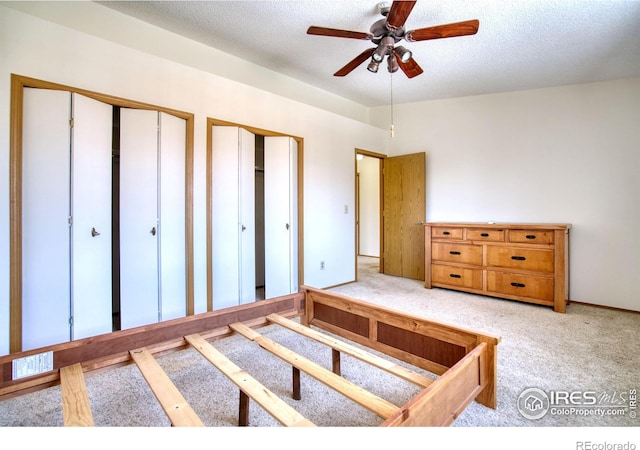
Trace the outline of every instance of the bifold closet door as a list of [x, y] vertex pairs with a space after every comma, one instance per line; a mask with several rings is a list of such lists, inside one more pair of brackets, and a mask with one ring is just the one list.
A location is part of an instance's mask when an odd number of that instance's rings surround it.
[[112, 332], [112, 269], [111, 262], [112, 252], [111, 197], [113, 106], [76, 94], [72, 94], [73, 104], [73, 122], [71, 147], [72, 189], [71, 265], [72, 289], [71, 294], [72, 316], [72, 340]]
[[265, 137], [264, 146], [265, 244], [265, 298], [271, 298], [292, 293], [298, 291], [297, 226], [297, 142], [290, 137]]
[[161, 321], [186, 316], [186, 218], [185, 201], [186, 151], [186, 120], [160, 112], [160, 178], [159, 182], [160, 196], [159, 229], [160, 251], [160, 279]]
[[255, 135], [239, 127], [223, 126], [213, 126], [212, 131], [212, 241], [212, 284], [213, 306], [215, 310], [240, 304], [255, 301]]
[[26, 350], [70, 340], [70, 230], [69, 226], [70, 208], [69, 182], [70, 178], [69, 150], [70, 140], [71, 97], [69, 92], [41, 89], [25, 88], [23, 94], [22, 177], [22, 340], [22, 349]]
[[119, 189], [120, 219], [120, 292], [121, 328], [125, 329], [160, 321], [158, 262], [158, 149], [159, 112], [155, 111], [122, 108], [120, 118], [120, 185]]
[[111, 173], [112, 107], [96, 100], [64, 91], [25, 88], [23, 110], [22, 180], [23, 184], [22, 209], [22, 299], [23, 317], [22, 330], [24, 350], [110, 332], [112, 328], [111, 309]]

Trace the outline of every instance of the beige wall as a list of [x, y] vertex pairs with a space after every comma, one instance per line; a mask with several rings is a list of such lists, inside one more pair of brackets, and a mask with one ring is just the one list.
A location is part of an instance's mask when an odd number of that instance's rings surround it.
[[[640, 311], [640, 238], [637, 225], [640, 220], [640, 78], [622, 80], [394, 106], [396, 132], [389, 154], [427, 151], [427, 221], [571, 222], [571, 298], [579, 301]], [[387, 107], [372, 110], [372, 122], [382, 127], [388, 124]]]

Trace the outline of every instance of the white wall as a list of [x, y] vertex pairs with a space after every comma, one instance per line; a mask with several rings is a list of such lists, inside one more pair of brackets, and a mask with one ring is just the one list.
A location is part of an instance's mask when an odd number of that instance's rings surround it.
[[[394, 106], [396, 136], [391, 145], [390, 154], [427, 151], [427, 221], [551, 222], [572, 224], [570, 236], [570, 298], [577, 301], [640, 311], [640, 238], [637, 225], [640, 221], [640, 78], [622, 80]], [[384, 127], [388, 122], [388, 108], [372, 110], [372, 122]]]
[[[12, 73], [184, 111], [195, 113], [194, 158], [194, 256], [196, 312], [206, 310], [205, 197], [205, 173], [206, 121], [209, 117], [304, 137], [304, 245], [305, 283], [319, 288], [348, 282], [355, 278], [354, 195], [354, 148], [365, 148], [378, 152], [384, 151], [384, 131], [366, 124], [200, 70], [98, 38], [0, 6], [0, 171], [0, 302], [0, 354], [8, 354], [9, 318], [9, 127], [10, 75]], [[189, 54], [188, 42], [182, 42], [184, 52]], [[200, 53], [205, 51], [201, 45], [193, 43]], [[320, 271], [319, 263], [325, 260], [325, 270]], [[349, 213], [343, 213], [346, 204]]]

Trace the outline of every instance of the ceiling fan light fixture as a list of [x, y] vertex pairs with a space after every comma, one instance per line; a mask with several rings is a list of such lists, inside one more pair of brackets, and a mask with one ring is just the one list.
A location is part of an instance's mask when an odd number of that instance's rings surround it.
[[395, 48], [395, 51], [397, 55], [402, 63], [407, 63], [412, 57], [412, 52], [407, 49], [403, 46], [399, 46]]
[[388, 70], [390, 73], [394, 73], [398, 70], [399, 66], [397, 61], [394, 55], [390, 54], [387, 58], [387, 66]]
[[379, 65], [379, 63], [372, 59], [368, 65], [367, 68], [370, 72], [375, 73], [377, 73]]
[[387, 52], [387, 48], [385, 44], [384, 43], [380, 43], [372, 55], [372, 59], [374, 62], [379, 63], [383, 61], [384, 57]]

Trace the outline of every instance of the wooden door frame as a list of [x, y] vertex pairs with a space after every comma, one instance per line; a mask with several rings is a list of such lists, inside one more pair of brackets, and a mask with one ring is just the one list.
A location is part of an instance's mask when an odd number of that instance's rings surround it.
[[55, 83], [19, 75], [11, 73], [10, 126], [10, 158], [9, 162], [10, 194], [10, 286], [9, 352], [14, 353], [22, 350], [22, 163], [23, 97], [24, 87], [61, 90], [82, 95], [114, 106], [161, 111], [186, 120], [185, 191], [185, 215], [186, 275], [186, 314], [190, 315], [194, 314], [193, 235], [193, 158], [194, 136], [194, 114], [167, 108]]
[[[384, 226], [383, 228], [384, 220], [383, 214], [384, 208], [384, 162], [388, 155], [357, 148], [355, 148], [354, 153], [355, 197], [356, 213], [359, 215], [359, 185], [357, 161], [358, 155], [361, 155], [378, 159], [379, 161], [379, 213], [379, 241], [380, 255], [379, 272], [382, 272], [384, 261]], [[355, 268], [355, 280], [358, 281], [358, 231], [359, 216], [354, 220], [355, 252], [354, 262]]]
[[212, 221], [213, 205], [212, 198], [213, 176], [212, 166], [213, 156], [212, 146], [213, 142], [212, 126], [229, 126], [242, 128], [256, 135], [267, 136], [279, 136], [290, 137], [298, 143], [297, 166], [297, 210], [298, 232], [298, 285], [302, 287], [304, 278], [304, 227], [303, 188], [304, 184], [303, 169], [304, 138], [285, 133], [263, 129], [251, 126], [208, 117], [207, 122], [206, 155], [206, 259], [207, 311], [213, 311], [213, 283], [212, 274], [213, 252], [213, 226]]

